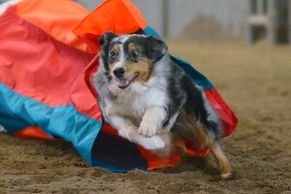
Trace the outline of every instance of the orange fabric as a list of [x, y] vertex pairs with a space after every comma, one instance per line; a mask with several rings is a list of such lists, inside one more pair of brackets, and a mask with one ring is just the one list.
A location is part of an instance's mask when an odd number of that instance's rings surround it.
[[117, 34], [128, 34], [136, 32], [140, 29], [144, 29], [147, 25], [146, 21], [143, 18], [139, 10], [128, 0], [106, 0], [88, 15], [84, 19], [74, 30], [74, 32], [77, 36], [82, 38], [87, 41], [91, 48], [98, 49], [98, 47], [96, 43], [100, 35], [101, 35], [105, 32], [113, 32]]
[[[152, 170], [167, 167], [174, 167], [180, 163], [181, 161], [181, 154], [176, 150], [172, 150], [172, 152], [169, 158], [164, 158], [152, 152], [150, 152], [146, 150], [140, 146], [137, 145], [139, 151], [143, 157], [147, 162], [148, 166], [148, 170]], [[193, 140], [189, 141], [186, 140], [184, 141], [187, 155], [194, 157], [204, 157], [208, 156], [209, 152], [209, 148], [208, 150], [207, 148], [202, 150], [198, 149]]]
[[137, 146], [139, 150], [139, 151], [143, 157], [147, 162], [149, 171], [152, 170], [167, 167], [174, 167], [180, 163], [181, 161], [181, 157], [179, 153], [175, 150], [173, 150], [169, 158], [164, 158], [152, 152], [150, 152], [146, 150], [140, 146]]
[[52, 140], [54, 141], [57, 140], [47, 135], [47, 133], [46, 133], [40, 128], [36, 126], [30, 126], [32, 127], [28, 127], [14, 133], [13, 135], [15, 135], [17, 137], [25, 137], [41, 139]]
[[43, 30], [48, 33], [59, 41], [72, 46], [81, 50], [92, 53], [96, 53], [96, 50], [92, 50], [85, 42], [74, 35], [72, 31], [82, 20], [88, 13], [87, 9], [72, 1], [68, 0], [23, 0], [17, 4], [18, 15], [33, 24], [39, 27]]
[[201, 150], [198, 145], [195, 144], [195, 141], [191, 140], [184, 140], [185, 148], [187, 149], [187, 153], [189, 156], [198, 157], [204, 157], [208, 156], [209, 152], [209, 149], [207, 148], [205, 148]]

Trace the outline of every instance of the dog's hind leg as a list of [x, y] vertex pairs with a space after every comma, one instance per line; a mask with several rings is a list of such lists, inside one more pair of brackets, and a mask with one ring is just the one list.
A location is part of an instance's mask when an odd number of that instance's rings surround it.
[[201, 147], [208, 147], [214, 156], [215, 159], [221, 171], [221, 177], [223, 178], [227, 178], [231, 177], [232, 173], [232, 169], [230, 163], [226, 157], [223, 151], [219, 142], [213, 138], [208, 135], [204, 127], [199, 123], [192, 117], [188, 117], [187, 120], [193, 127], [195, 130], [196, 137]]
[[213, 154], [215, 158], [217, 163], [219, 166], [221, 170], [221, 177], [225, 179], [231, 177], [232, 173], [232, 169], [230, 165], [230, 163], [226, 157], [221, 147], [220, 143], [215, 140], [210, 140], [208, 144], [209, 149], [210, 149]]

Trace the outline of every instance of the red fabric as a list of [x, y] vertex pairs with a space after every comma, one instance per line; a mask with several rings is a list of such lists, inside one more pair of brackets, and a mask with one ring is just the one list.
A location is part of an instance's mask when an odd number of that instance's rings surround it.
[[[18, 93], [51, 106], [60, 106], [75, 103], [82, 109], [86, 110], [97, 103], [94, 97], [90, 98], [85, 97], [88, 93], [89, 89], [84, 79], [84, 70], [86, 66], [92, 58], [92, 55], [80, 51], [70, 46], [65, 45], [57, 41], [41, 30], [18, 17], [17, 17], [15, 8], [13, 7], [1, 17], [1, 26], [0, 37], [1, 41], [0, 48], [1, 53], [0, 62], [1, 67], [0, 76], [0, 81], [11, 88]], [[86, 99], [86, 103], [79, 102], [79, 98]], [[74, 93], [71, 97], [69, 91], [73, 91]], [[96, 118], [93, 113], [88, 115]], [[20, 25], [10, 25], [16, 23]]]
[[210, 103], [219, 114], [221, 118], [223, 121], [224, 130], [223, 137], [229, 136], [232, 133], [236, 126], [238, 122], [238, 119], [230, 108], [224, 101], [222, 97], [220, 95], [215, 88], [211, 88], [213, 89], [207, 90], [205, 91], [207, 98]]
[[100, 121], [102, 121], [102, 117], [97, 100], [97, 94], [92, 84], [92, 77], [99, 65], [98, 64], [98, 56], [96, 55], [86, 68], [81, 72], [79, 72], [79, 74], [75, 79], [75, 80], [70, 89], [69, 95], [73, 105], [75, 106], [78, 111], [84, 114]]

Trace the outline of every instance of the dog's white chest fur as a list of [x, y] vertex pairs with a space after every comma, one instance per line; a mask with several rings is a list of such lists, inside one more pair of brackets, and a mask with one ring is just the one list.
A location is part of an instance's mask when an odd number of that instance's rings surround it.
[[115, 94], [116, 94], [116, 98], [112, 99], [105, 98], [105, 110], [104, 114], [108, 115], [109, 114], [113, 114], [115, 113], [126, 116], [135, 120], [133, 121], [138, 123], [141, 121], [144, 114], [147, 109], [153, 107], [164, 107], [167, 101], [165, 94], [165, 91], [161, 88], [153, 86], [146, 86], [139, 83], [133, 83], [130, 87], [125, 90], [122, 90], [113, 85], [109, 86], [110, 90]]

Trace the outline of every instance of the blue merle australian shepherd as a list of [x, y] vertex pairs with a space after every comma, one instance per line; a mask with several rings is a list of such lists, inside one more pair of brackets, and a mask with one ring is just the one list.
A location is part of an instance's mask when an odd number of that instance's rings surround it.
[[218, 115], [210, 105], [205, 96], [203, 89], [193, 83], [183, 70], [169, 58], [167, 46], [161, 41], [151, 36], [139, 35], [135, 34], [131, 35], [119, 35], [109, 32], [103, 34], [99, 40], [101, 47], [99, 62], [100, 66], [97, 72], [94, 76], [94, 84], [99, 94], [98, 100], [104, 119], [115, 128], [116, 128], [121, 136], [133, 142], [142, 146], [146, 149], [154, 151], [164, 156], [168, 154], [172, 147], [181, 145], [181, 139], [186, 138], [198, 142], [201, 148], [208, 147], [213, 154], [221, 171], [221, 175], [224, 179], [230, 177], [232, 172], [230, 164], [223, 152], [219, 143], [222, 131], [221, 122]]

